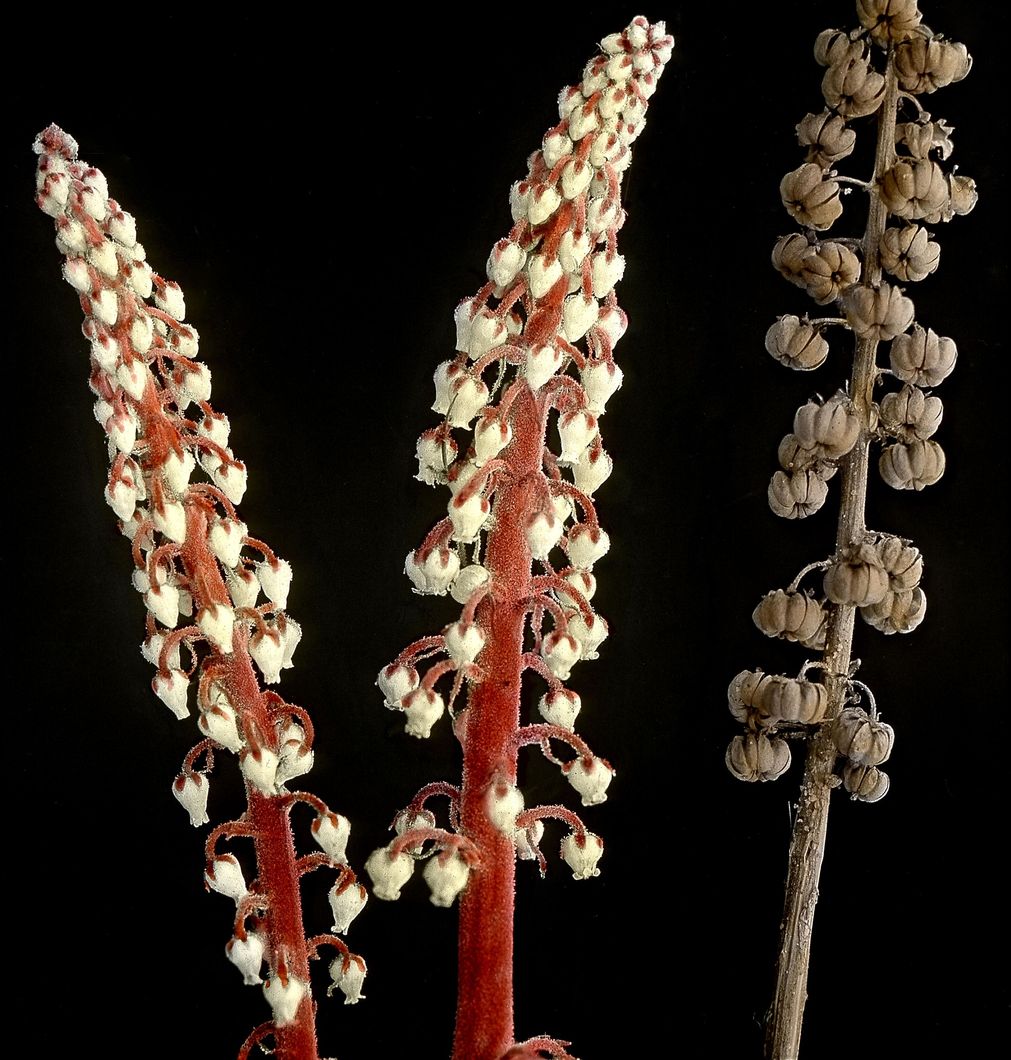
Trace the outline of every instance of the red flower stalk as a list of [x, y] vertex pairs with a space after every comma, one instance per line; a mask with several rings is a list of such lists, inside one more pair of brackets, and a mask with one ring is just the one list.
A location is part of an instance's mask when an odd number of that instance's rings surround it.
[[[601, 53], [587, 62], [581, 83], [560, 92], [560, 118], [530, 160], [528, 175], [510, 190], [514, 227], [489, 254], [486, 286], [456, 307], [457, 355], [435, 370], [436, 410], [443, 422], [421, 435], [417, 449], [421, 482], [450, 485], [449, 511], [405, 562], [417, 593], [451, 595], [464, 607], [460, 620], [406, 648], [378, 676], [387, 707], [404, 713], [407, 733], [424, 739], [448, 709], [463, 752], [463, 784], [428, 784], [396, 818], [398, 837], [366, 862], [378, 898], [395, 899], [422, 857], [434, 904], [447, 906], [460, 895], [459, 984], [454, 1058], [467, 1060], [543, 1055], [566, 1057], [565, 1044], [544, 1038], [514, 1043], [512, 969], [515, 858], [546, 861], [539, 847], [546, 820], [564, 825], [561, 853], [577, 880], [597, 876], [603, 844], [573, 812], [557, 805], [527, 809], [516, 785], [519, 748], [536, 744], [590, 806], [602, 802], [615, 771], [572, 731], [581, 698], [563, 685], [574, 663], [596, 657], [608, 624], [593, 611], [594, 565], [609, 549], [609, 538], [598, 522], [592, 496], [612, 469], [600, 440], [599, 419], [622, 378], [612, 353], [628, 322], [613, 291], [625, 268], [615, 238], [625, 218], [620, 201], [621, 179], [673, 42], [663, 27], [640, 18], [602, 42]], [[548, 684], [538, 706], [545, 723], [521, 725], [520, 692], [525, 671], [533, 671]], [[437, 827], [430, 801], [448, 800], [447, 828]], [[467, 707], [453, 714], [464, 681], [468, 683]], [[560, 444], [556, 453], [547, 444], [551, 420]], [[443, 654], [421, 677], [420, 661]], [[473, 430], [469, 443], [453, 434]]]
[[[285, 787], [312, 766], [313, 725], [305, 711], [260, 686], [275, 683], [291, 660], [302, 631], [285, 611], [292, 569], [265, 544], [249, 536], [235, 509], [246, 487], [246, 469], [229, 448], [229, 420], [210, 405], [211, 375], [198, 358], [198, 334], [186, 319], [182, 290], [150, 270], [132, 218], [110, 197], [103, 173], [77, 160], [77, 143], [54, 125], [38, 136], [38, 206], [56, 221], [57, 245], [65, 255], [64, 278], [79, 292], [91, 351], [90, 387], [96, 395], [95, 416], [108, 434], [111, 467], [105, 495], [133, 549], [135, 587], [143, 594], [148, 614], [143, 654], [156, 668], [152, 690], [179, 719], [189, 716], [190, 685], [194, 686], [202, 738], [186, 756], [172, 790], [196, 827], [207, 823], [208, 778], [218, 750], [236, 753], [245, 782], [248, 810], [238, 819], [213, 828], [206, 843], [206, 885], [236, 902], [234, 932], [226, 952], [248, 984], [261, 984], [273, 1016], [254, 1030], [238, 1052], [241, 1058], [270, 1037], [275, 1055], [292, 1060], [316, 1060], [317, 1051], [308, 962], [325, 942], [338, 951], [330, 973], [350, 1004], [359, 1000], [365, 965], [336, 935], [304, 936], [299, 879], [317, 867], [330, 866], [339, 872], [330, 896], [336, 934], [344, 933], [367, 899], [344, 857], [350, 824], [315, 796]], [[311, 831], [321, 852], [297, 857], [289, 816], [299, 802], [316, 811]], [[252, 839], [257, 876], [247, 886], [237, 857], [220, 849], [222, 839]], [[190, 482], [201, 471], [206, 480]]]

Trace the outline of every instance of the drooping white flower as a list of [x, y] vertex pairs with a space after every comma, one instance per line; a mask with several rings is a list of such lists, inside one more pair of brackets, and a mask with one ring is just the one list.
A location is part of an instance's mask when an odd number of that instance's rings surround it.
[[250, 655], [261, 671], [265, 683], [269, 684], [276, 683], [280, 680], [280, 670], [283, 664], [284, 650], [283, 640], [278, 630], [268, 625], [264, 630], [258, 629], [249, 640], [249, 651]]
[[402, 699], [409, 693], [418, 687], [420, 680], [417, 670], [412, 666], [400, 663], [392, 663], [380, 671], [376, 683], [384, 697], [386, 707], [390, 709], [399, 709]]
[[580, 373], [583, 387], [587, 397], [589, 411], [599, 415], [605, 411], [606, 402], [622, 384], [623, 374], [620, 368], [614, 362], [602, 361], [587, 361]]
[[413, 583], [416, 591], [422, 594], [445, 595], [460, 569], [460, 561], [457, 553], [446, 548], [432, 550], [420, 561], [416, 552], [409, 553], [405, 562], [405, 572]]
[[172, 786], [172, 792], [174, 796], [188, 813], [191, 825], [197, 827], [209, 823], [209, 817], [207, 813], [207, 804], [209, 792], [209, 780], [205, 773], [183, 773], [176, 777]]
[[265, 595], [278, 609], [283, 610], [287, 605], [287, 599], [292, 579], [292, 570], [288, 561], [274, 557], [273, 561], [265, 561], [257, 564], [256, 571], [262, 588]]
[[276, 974], [264, 982], [263, 993], [273, 1012], [273, 1021], [276, 1026], [283, 1027], [293, 1022], [299, 1007], [308, 990], [306, 984], [296, 977], [289, 974], [284, 981]]
[[441, 907], [449, 907], [466, 885], [470, 872], [469, 866], [459, 853], [455, 852], [443, 860], [442, 856], [432, 857], [426, 864], [423, 875], [431, 890], [430, 901], [435, 905]]
[[491, 576], [487, 568], [479, 564], [470, 564], [461, 570], [452, 583], [450, 593], [453, 599], [462, 605], [466, 604], [474, 592], [486, 585], [490, 580]]
[[205, 881], [209, 888], [218, 892], [238, 902], [248, 893], [241, 868], [236, 858], [230, 854], [222, 854], [215, 857], [205, 873]]
[[434, 725], [445, 712], [445, 704], [441, 695], [433, 690], [420, 687], [407, 694], [401, 701], [401, 708], [406, 716], [405, 733], [420, 738], [428, 738]]
[[213, 648], [223, 654], [230, 654], [232, 650], [232, 641], [235, 618], [233, 609], [227, 605], [213, 603], [208, 606], [200, 609], [197, 615], [197, 624]]
[[402, 852], [392, 856], [388, 846], [374, 850], [365, 863], [365, 869], [373, 883], [372, 894], [383, 900], [395, 900], [399, 898], [403, 885], [413, 876], [415, 861], [411, 856]]
[[212, 553], [228, 569], [234, 568], [238, 565], [243, 541], [248, 534], [248, 529], [245, 523], [228, 518], [221, 518], [212, 523], [208, 532], [208, 545]]
[[546, 722], [571, 731], [581, 708], [581, 699], [577, 693], [567, 689], [559, 689], [547, 693], [540, 698], [538, 705], [539, 712]]
[[541, 648], [541, 654], [552, 673], [561, 680], [565, 681], [569, 678], [571, 667], [580, 657], [580, 646], [578, 641], [567, 632], [555, 630], [543, 638]]
[[332, 930], [339, 935], [347, 932], [352, 922], [363, 909], [367, 901], [368, 896], [364, 886], [355, 882], [348, 884], [345, 880], [345, 885], [336, 884], [331, 888], [328, 895], [333, 917]]
[[473, 623], [465, 624], [461, 621], [450, 625], [445, 628], [444, 633], [446, 650], [450, 657], [460, 666], [473, 662], [484, 646], [485, 642], [485, 635], [481, 628]]
[[560, 464], [575, 464], [599, 432], [596, 416], [591, 411], [579, 409], [560, 415], [558, 421], [558, 429], [561, 445]]
[[576, 462], [571, 465], [571, 469], [575, 486], [588, 496], [592, 497], [596, 490], [605, 482], [612, 472], [613, 464], [611, 457], [601, 446], [591, 446], [583, 451]]
[[366, 997], [361, 992], [367, 970], [364, 962], [361, 958], [353, 957], [347, 960], [346, 965], [344, 957], [337, 957], [331, 964], [329, 970], [333, 983], [333, 987], [339, 988], [345, 996], [345, 1004], [354, 1004]]
[[600, 837], [590, 832], [586, 832], [584, 841], [580, 843], [580, 837], [575, 833], [569, 833], [561, 842], [561, 856], [573, 871], [573, 879], [580, 880], [599, 876], [600, 871], [597, 867], [603, 852], [603, 843]]
[[486, 811], [489, 819], [497, 830], [506, 835], [512, 835], [516, 829], [516, 818], [524, 810], [524, 799], [522, 793], [515, 784], [504, 782], [490, 786], [485, 799]]
[[180, 608], [180, 593], [176, 586], [171, 584], [157, 584], [150, 587], [145, 593], [145, 603], [148, 609], [161, 624], [168, 628], [173, 628], [178, 621]]
[[262, 983], [259, 971], [263, 962], [265, 946], [263, 937], [255, 932], [248, 932], [245, 938], [233, 937], [226, 945], [225, 950], [227, 958], [240, 972], [243, 976], [244, 985], [258, 985]]
[[260, 976], [260, 970], [263, 965], [264, 942], [263, 936], [251, 931], [247, 933], [246, 938], [231, 937], [225, 945], [225, 954], [235, 967], [243, 973], [243, 982], [248, 987], [258, 986], [264, 981]]
[[606, 801], [606, 792], [615, 774], [614, 770], [602, 759], [593, 756], [588, 759], [580, 757], [563, 765], [562, 770], [571, 785], [581, 796], [582, 805], [587, 806], [595, 805]]
[[568, 553], [571, 564], [578, 569], [591, 569], [594, 563], [607, 553], [610, 547], [610, 539], [606, 532], [598, 526], [582, 523], [574, 526], [568, 533]]
[[314, 840], [327, 855], [336, 863], [345, 864], [347, 860], [346, 855], [346, 847], [350, 833], [350, 821], [342, 815], [329, 811], [319, 813], [312, 823], [311, 829]]
[[537, 860], [537, 850], [544, 833], [544, 820], [537, 819], [528, 828], [517, 830], [513, 835], [517, 857], [522, 860]]
[[539, 511], [529, 517], [525, 529], [525, 534], [532, 558], [538, 560], [546, 559], [553, 548], [557, 546], [564, 531], [564, 523], [551, 512]]
[[598, 657], [597, 649], [607, 636], [609, 631], [605, 620], [596, 614], [592, 614], [589, 624], [580, 610], [569, 618], [568, 627], [571, 634], [579, 641], [581, 648], [581, 659], [592, 660]]
[[268, 747], [246, 747], [240, 754], [240, 768], [243, 775], [250, 784], [264, 794], [271, 795], [276, 794], [277, 782], [276, 778], [279, 761], [278, 755]]
[[560, 368], [564, 359], [562, 352], [556, 347], [552, 345], [542, 345], [529, 348], [526, 355], [524, 373], [530, 387], [534, 390], [540, 389]]
[[461, 492], [451, 498], [447, 507], [448, 513], [453, 526], [453, 540], [466, 544], [474, 542], [490, 514], [490, 505], [487, 499], [477, 493], [465, 497]]

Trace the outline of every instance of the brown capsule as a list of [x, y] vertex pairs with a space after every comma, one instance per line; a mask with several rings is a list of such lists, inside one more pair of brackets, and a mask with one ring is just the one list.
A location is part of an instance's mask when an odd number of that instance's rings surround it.
[[911, 590], [895, 592], [890, 591], [880, 603], [861, 608], [861, 614], [865, 621], [874, 628], [887, 635], [912, 632], [924, 619], [926, 608], [926, 597], [921, 588], [917, 587]]
[[905, 91], [915, 94], [928, 93], [964, 78], [971, 68], [972, 59], [964, 45], [938, 37], [917, 36], [898, 45], [894, 52], [894, 63], [900, 85]]
[[784, 176], [780, 188], [783, 205], [799, 224], [819, 230], [828, 229], [843, 212], [839, 184], [826, 174], [821, 167], [813, 163], [806, 163]]
[[735, 719], [754, 728], [766, 727], [772, 723], [772, 719], [761, 713], [756, 705], [756, 693], [766, 676], [760, 669], [755, 671], [745, 670], [738, 674], [731, 682], [728, 688], [728, 708]]
[[943, 160], [949, 157], [954, 148], [950, 135], [954, 129], [942, 120], [934, 121], [922, 121], [901, 123], [896, 126], [896, 142], [905, 146], [913, 158], [927, 158], [932, 150], [936, 150], [939, 158]]
[[846, 318], [857, 337], [874, 341], [887, 341], [906, 331], [913, 322], [914, 308], [912, 301], [903, 295], [899, 289], [883, 282], [877, 287], [856, 286], [844, 294], [843, 302]]
[[848, 119], [866, 116], [877, 110], [883, 100], [885, 92], [885, 79], [871, 65], [867, 58], [848, 58], [830, 65], [823, 76], [822, 91], [826, 104]]
[[975, 206], [978, 200], [978, 193], [973, 178], [958, 174], [953, 174], [948, 178], [950, 207], [953, 213], [960, 216], [968, 214]]
[[957, 347], [952, 339], [939, 336], [931, 329], [926, 329], [916, 324], [908, 334], [899, 334], [890, 346], [890, 367], [894, 374], [906, 383], [931, 387], [939, 385], [953, 370], [957, 356]]
[[837, 29], [828, 29], [821, 32], [816, 39], [814, 50], [815, 59], [821, 66], [827, 66], [853, 59], [862, 58], [866, 53], [866, 47], [862, 39], [855, 39], [844, 31]]
[[792, 233], [778, 239], [773, 249], [772, 256], [772, 264], [785, 278], [799, 286], [804, 286], [803, 275], [805, 260], [811, 249], [811, 245], [807, 237], [801, 233]]
[[848, 128], [842, 116], [826, 109], [819, 114], [808, 113], [796, 127], [799, 144], [807, 149], [806, 161], [828, 168], [837, 161], [851, 154], [855, 146], [856, 134], [854, 130]]
[[819, 469], [808, 469], [789, 473], [778, 471], [773, 475], [768, 488], [768, 498], [771, 510], [778, 516], [790, 519], [804, 518], [812, 514], [822, 507], [827, 497], [828, 487]]
[[793, 678], [782, 675], [767, 675], [756, 694], [758, 708], [778, 722], [782, 721], [805, 724], [814, 724], [823, 720], [828, 704], [827, 690], [824, 685], [799, 678]]
[[882, 427], [901, 441], [910, 442], [931, 437], [939, 427], [944, 409], [939, 398], [925, 393], [919, 388], [906, 383], [900, 391], [883, 395], [879, 408], [879, 416]]
[[889, 777], [882, 771], [873, 766], [856, 765], [848, 762], [844, 765], [842, 776], [844, 786], [854, 800], [872, 803], [880, 800], [888, 791], [890, 784]]
[[763, 782], [775, 780], [789, 768], [791, 761], [791, 753], [785, 740], [760, 734], [747, 733], [734, 738], [729, 745], [725, 759], [728, 770], [738, 779], [748, 782]]
[[918, 491], [937, 482], [943, 475], [945, 468], [945, 457], [941, 446], [932, 440], [925, 440], [908, 443], [896, 443], [884, 449], [879, 459], [879, 470], [885, 482], [894, 489], [912, 489]]
[[824, 587], [826, 596], [834, 603], [861, 607], [881, 601], [889, 589], [889, 576], [882, 566], [874, 546], [867, 542], [843, 550], [824, 574]]
[[859, 281], [861, 273], [860, 259], [844, 244], [829, 241], [812, 246], [803, 261], [799, 281], [818, 305], [825, 305], [836, 300], [844, 289]]
[[890, 725], [870, 718], [864, 710], [858, 707], [847, 707], [840, 714], [833, 724], [832, 731], [833, 740], [839, 752], [856, 765], [875, 766], [883, 764], [890, 756], [894, 742], [894, 730]]
[[922, 19], [915, 0], [857, 0], [857, 14], [862, 26], [868, 29], [872, 38], [884, 47], [890, 42], [896, 42], [906, 40], [913, 36]]
[[874, 544], [881, 565], [889, 576], [889, 589], [896, 592], [912, 590], [920, 583], [923, 570], [923, 560], [920, 551], [911, 543], [893, 535], [884, 535]]
[[856, 443], [860, 432], [860, 422], [852, 403], [842, 391], [823, 403], [810, 401], [798, 410], [794, 419], [794, 433], [801, 447], [813, 450], [826, 459], [836, 459], [848, 453]]
[[801, 645], [815, 651], [824, 651], [827, 639], [827, 627], [829, 615], [828, 611], [823, 609], [821, 621], [819, 625], [810, 636], [802, 640], [798, 641]]
[[887, 209], [896, 216], [912, 220], [928, 217], [944, 206], [949, 197], [948, 182], [942, 169], [937, 163], [929, 159], [910, 159], [900, 158], [879, 178], [878, 192]]
[[[805, 448], [795, 434], [788, 434], [781, 440], [778, 450], [778, 457], [780, 465], [786, 472], [815, 468], [821, 460], [821, 454], [817, 448]], [[827, 478], [823, 473], [822, 477]]]
[[791, 642], [805, 642], [816, 635], [825, 618], [825, 613], [820, 603], [807, 593], [779, 589], [766, 593], [751, 615], [755, 625], [768, 636], [781, 638]]
[[939, 264], [940, 248], [939, 244], [930, 240], [928, 230], [916, 225], [907, 225], [900, 228], [890, 227], [885, 230], [879, 247], [881, 263], [886, 270], [903, 281], [918, 282], [936, 270]]
[[780, 363], [796, 370], [806, 371], [816, 369], [826, 360], [829, 350], [828, 343], [815, 327], [793, 315], [780, 316], [767, 331], [765, 341], [765, 349]]

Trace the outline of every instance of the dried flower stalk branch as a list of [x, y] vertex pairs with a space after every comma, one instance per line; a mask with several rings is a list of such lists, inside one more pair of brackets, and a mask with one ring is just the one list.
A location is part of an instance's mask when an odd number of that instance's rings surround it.
[[[105, 496], [133, 550], [135, 584], [147, 607], [147, 631], [141, 652], [156, 668], [152, 690], [179, 720], [187, 717], [193, 686], [202, 738], [186, 756], [171, 790], [196, 828], [208, 823], [209, 775], [221, 750], [236, 754], [245, 783], [248, 810], [238, 819], [212, 828], [206, 843], [206, 885], [236, 902], [234, 929], [225, 951], [248, 985], [260, 985], [273, 1015], [250, 1034], [237, 1055], [244, 1057], [271, 1038], [273, 1053], [288, 1060], [316, 1060], [317, 1048], [309, 963], [325, 944], [337, 952], [329, 967], [334, 984], [351, 1004], [359, 1000], [366, 964], [339, 939], [365, 904], [366, 893], [345, 861], [350, 823], [315, 796], [286, 786], [312, 767], [313, 728], [307, 712], [260, 685], [278, 683], [302, 634], [286, 611], [292, 568], [265, 544], [249, 535], [236, 510], [246, 488], [246, 469], [229, 448], [229, 420], [210, 405], [211, 373], [198, 359], [198, 333], [185, 319], [185, 302], [179, 286], [153, 272], [136, 237], [135, 221], [109, 195], [104, 174], [77, 159], [77, 142], [53, 125], [36, 139], [38, 206], [55, 220], [57, 245], [66, 258], [62, 275], [79, 293], [91, 350], [90, 387], [96, 396], [95, 417], [107, 434], [111, 466]], [[330, 893], [335, 932], [306, 939], [302, 921], [300, 878], [321, 866], [339, 873]], [[302, 803], [314, 810], [311, 832], [320, 852], [297, 856], [289, 817]], [[223, 846], [233, 838], [253, 842], [257, 876], [247, 885], [238, 859]]]
[[[731, 743], [726, 760], [733, 775], [750, 782], [777, 779], [791, 764], [787, 737], [806, 739], [808, 750], [790, 852], [776, 994], [768, 1023], [767, 1056], [780, 1060], [798, 1057], [813, 923], [831, 791], [840, 785], [854, 799], [874, 803], [888, 791], [888, 776], [879, 768], [890, 755], [895, 733], [878, 716], [871, 691], [856, 679], [852, 648], [856, 615], [885, 634], [911, 632], [925, 613], [921, 553], [908, 541], [866, 527], [865, 504], [872, 445], [881, 445], [877, 468], [893, 488], [920, 490], [941, 478], [944, 454], [933, 436], [941, 420], [941, 402], [928, 391], [951, 373], [957, 355], [954, 342], [914, 323], [914, 305], [897, 284], [919, 281], [937, 268], [940, 250], [926, 227], [970, 211], [977, 200], [973, 181], [942, 168], [952, 149], [949, 125], [931, 116], [916, 98], [965, 77], [972, 63], [965, 48], [926, 29], [914, 0], [857, 0], [858, 27], [850, 32], [826, 30], [816, 39], [815, 56], [825, 70], [822, 85], [826, 108], [801, 120], [797, 133], [808, 159], [781, 181], [782, 203], [804, 231], [781, 237], [772, 253], [775, 267], [822, 306], [836, 305], [837, 315], [814, 320], [783, 315], [769, 330], [765, 345], [774, 358], [797, 370], [816, 370], [830, 352], [824, 333], [834, 327], [853, 333], [853, 371], [844, 391], [801, 407], [779, 449], [780, 465], [769, 486], [769, 503], [776, 514], [789, 519], [809, 517], [825, 503], [829, 480], [839, 471], [841, 507], [833, 555], [805, 567], [788, 587], [767, 593], [754, 612], [754, 622], [767, 635], [795, 642], [821, 656], [804, 664], [797, 678], [744, 670], [729, 686], [729, 708], [746, 730]], [[868, 183], [839, 175], [833, 166], [853, 152], [857, 136], [851, 122], [872, 115], [877, 123], [873, 177]], [[842, 196], [851, 184], [869, 197], [866, 229], [861, 239], [823, 236], [843, 214]], [[903, 385], [875, 400], [875, 387], [889, 375]], [[822, 572], [822, 594], [799, 586], [812, 571]], [[889, 369], [878, 367], [880, 343], [889, 343]]]
[[[428, 784], [396, 818], [397, 838], [371, 855], [366, 865], [379, 898], [396, 899], [422, 857], [433, 903], [447, 907], [460, 896], [459, 979], [454, 1055], [459, 1060], [499, 1060], [506, 1056], [567, 1056], [564, 1043], [544, 1038], [513, 1042], [513, 918], [516, 857], [546, 864], [540, 845], [547, 822], [562, 825], [561, 855], [577, 880], [597, 876], [603, 845], [574, 812], [557, 805], [527, 808], [516, 782], [519, 749], [535, 745], [566, 777], [588, 807], [603, 802], [615, 771], [573, 731], [581, 698], [564, 684], [577, 661], [594, 658], [609, 629], [591, 605], [595, 587], [594, 565], [610, 548], [591, 499], [612, 468], [600, 438], [599, 419], [622, 377], [612, 354], [628, 323], [613, 290], [625, 268], [615, 240], [625, 217], [620, 201], [621, 179], [673, 42], [663, 27], [640, 18], [602, 42], [602, 53], [587, 62], [581, 83], [561, 91], [560, 118], [531, 158], [527, 177], [511, 188], [513, 229], [491, 249], [484, 288], [456, 308], [457, 354], [435, 372], [437, 426], [424, 432], [417, 445], [420, 481], [450, 488], [447, 514], [407, 558], [406, 572], [418, 593], [452, 595], [464, 608], [459, 620], [404, 649], [378, 676], [387, 707], [404, 713], [407, 733], [423, 739], [448, 710], [463, 751], [463, 784]], [[529, 670], [548, 686], [538, 705], [542, 723], [520, 724], [520, 689]], [[551, 420], [557, 429], [557, 452], [547, 445]], [[453, 713], [465, 681], [467, 706]], [[444, 824], [438, 827], [435, 808], [445, 808]], [[439, 657], [421, 676], [418, 664]]]

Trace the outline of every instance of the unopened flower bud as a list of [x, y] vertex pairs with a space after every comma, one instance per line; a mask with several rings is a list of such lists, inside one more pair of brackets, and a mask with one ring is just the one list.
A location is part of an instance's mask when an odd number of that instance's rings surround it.
[[488, 584], [491, 576], [487, 568], [479, 564], [470, 564], [462, 569], [451, 584], [450, 593], [454, 600], [462, 605], [466, 604], [474, 592]]
[[392, 663], [379, 672], [376, 683], [384, 697], [386, 707], [390, 709], [398, 709], [403, 698], [418, 687], [420, 680], [417, 670], [412, 666], [400, 663]]

